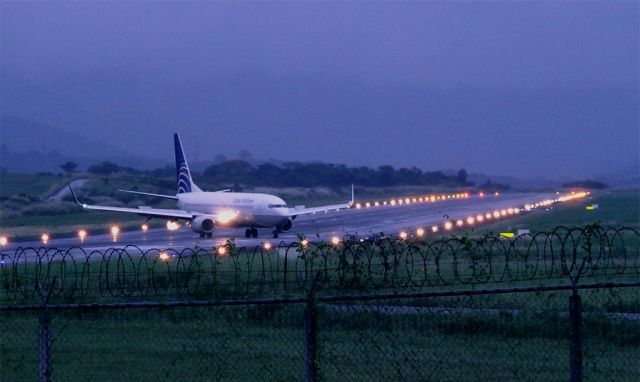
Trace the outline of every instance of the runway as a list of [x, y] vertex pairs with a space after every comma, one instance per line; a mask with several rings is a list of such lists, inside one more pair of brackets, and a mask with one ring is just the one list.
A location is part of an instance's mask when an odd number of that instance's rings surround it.
[[[293, 228], [290, 232], [280, 234], [279, 238], [273, 240], [270, 229], [260, 229], [258, 238], [244, 239], [244, 229], [216, 229], [212, 239], [202, 239], [188, 227], [183, 224], [176, 232], [162, 229], [123, 231], [118, 234], [116, 241], [110, 234], [89, 234], [81, 244], [79, 237], [56, 238], [52, 237], [46, 247], [64, 249], [80, 245], [87, 251], [132, 245], [138, 246], [144, 249], [155, 248], [172, 248], [177, 249], [198, 247], [209, 248], [220, 245], [233, 238], [238, 246], [256, 246], [266, 242], [274, 244], [281, 242], [290, 243], [298, 240], [298, 234], [303, 235], [311, 241], [323, 240], [328, 242], [334, 236], [354, 235], [365, 236], [369, 234], [382, 232], [393, 237], [403, 230], [410, 233], [415, 233], [418, 227], [423, 227], [427, 235], [433, 235], [430, 228], [434, 225], [441, 225], [448, 220], [455, 220], [508, 208], [522, 208], [526, 203], [535, 203], [557, 196], [550, 193], [509, 193], [498, 196], [490, 195], [482, 197], [474, 195], [461, 199], [450, 199], [431, 202], [421, 202], [391, 206], [366, 207], [301, 216], [295, 220]], [[19, 247], [42, 247], [40, 240], [30, 242], [11, 243], [2, 249], [2, 253], [11, 254]], [[510, 219], [509, 215], [498, 219]], [[540, 211], [532, 211], [531, 213], [543, 213]]]

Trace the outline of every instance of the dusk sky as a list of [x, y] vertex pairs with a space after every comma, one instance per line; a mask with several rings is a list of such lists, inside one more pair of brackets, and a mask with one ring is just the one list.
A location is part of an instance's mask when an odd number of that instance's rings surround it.
[[257, 159], [310, 160], [372, 166], [416, 166], [424, 170], [465, 168], [474, 172], [531, 177], [581, 178], [638, 164], [640, 154], [639, 1], [567, 2], [356, 2], [352, 3], [108, 2], [1, 2], [1, 112], [34, 120], [170, 162], [173, 158], [172, 132], [180, 132], [188, 157], [204, 160], [248, 149]]

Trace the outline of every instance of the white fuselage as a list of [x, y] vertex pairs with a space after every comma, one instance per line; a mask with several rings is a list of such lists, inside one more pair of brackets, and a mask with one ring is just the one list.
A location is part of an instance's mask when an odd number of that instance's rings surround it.
[[273, 195], [257, 193], [211, 192], [192, 192], [178, 194], [178, 207], [183, 210], [200, 214], [226, 215], [232, 218], [227, 221], [221, 220], [216, 221], [216, 226], [239, 227], [253, 227], [258, 228], [277, 227], [286, 223], [289, 218], [289, 209], [281, 198]]

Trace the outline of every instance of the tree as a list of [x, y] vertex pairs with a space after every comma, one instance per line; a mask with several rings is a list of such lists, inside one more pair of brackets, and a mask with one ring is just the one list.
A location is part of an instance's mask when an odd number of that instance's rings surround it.
[[60, 166], [60, 167], [65, 173], [70, 174], [75, 173], [78, 166], [78, 164], [72, 161], [67, 161], [67, 162], [61, 165]]
[[467, 179], [468, 175], [467, 171], [463, 168], [457, 172], [457, 179], [459, 183], [459, 184], [464, 185], [467, 183]]
[[110, 162], [106, 161], [99, 164], [93, 165], [88, 168], [88, 171], [93, 174], [100, 175], [105, 175], [107, 176], [118, 171], [119, 171], [119, 166], [117, 164]]

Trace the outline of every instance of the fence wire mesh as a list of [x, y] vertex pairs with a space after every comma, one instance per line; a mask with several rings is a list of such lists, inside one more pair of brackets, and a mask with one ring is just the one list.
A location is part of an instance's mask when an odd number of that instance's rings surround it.
[[638, 232], [626, 229], [608, 230], [591, 229], [559, 230], [525, 240], [447, 238], [428, 243], [397, 240], [367, 243], [344, 243], [339, 246], [318, 244], [306, 249], [295, 243], [266, 250], [231, 249], [224, 257], [202, 250], [136, 252], [132, 247], [105, 250], [84, 257], [73, 254], [78, 250], [33, 252], [24, 249], [0, 262], [0, 369], [0, 381], [110, 381], [117, 380], [198, 381], [314, 380], [334, 381], [460, 381], [515, 380], [523, 381], [588, 380], [640, 381], [640, 296]]

